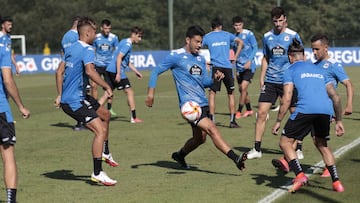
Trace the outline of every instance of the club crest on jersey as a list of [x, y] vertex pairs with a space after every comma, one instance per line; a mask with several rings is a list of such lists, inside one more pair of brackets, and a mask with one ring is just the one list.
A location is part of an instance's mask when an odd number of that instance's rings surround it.
[[284, 38], [284, 41], [289, 41], [290, 39], [288, 35], [287, 34]]
[[189, 68], [189, 73], [192, 75], [201, 75], [202, 71], [202, 70], [198, 65], [194, 64], [195, 65], [191, 66], [190, 70]]
[[323, 66], [323, 68], [327, 69], [328, 67], [329, 69], [330, 64], [329, 63], [325, 63]]
[[196, 57], [197, 61], [201, 61], [201, 56], [198, 56]]

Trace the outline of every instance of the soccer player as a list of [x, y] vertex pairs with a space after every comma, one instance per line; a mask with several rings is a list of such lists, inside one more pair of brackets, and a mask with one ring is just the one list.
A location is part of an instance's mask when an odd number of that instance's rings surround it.
[[8, 95], [12, 98], [14, 102], [25, 119], [29, 118], [30, 114], [29, 110], [25, 108], [23, 104], [13, 77], [11, 67], [11, 49], [5, 44], [0, 43], [0, 86], [0, 129], [0, 147], [1, 155], [4, 167], [4, 181], [7, 192], [7, 202], [12, 203], [16, 203], [17, 181], [17, 169], [14, 152], [15, 148], [14, 146], [16, 142], [15, 129], [14, 122], [12, 114], [8, 100]]
[[[66, 49], [79, 40], [79, 37], [77, 29], [77, 25], [80, 18], [80, 16], [74, 16], [72, 20], [72, 24], [71, 29], [66, 32], [63, 37], [61, 41], [61, 47], [62, 45], [61, 54], [62, 59], [60, 62], [56, 71], [56, 75], [59, 71], [63, 71], [65, 66], [64, 59], [63, 59]], [[73, 130], [77, 131], [81, 130], [85, 130], [86, 128], [81, 122], [77, 122], [77, 123], [73, 128]], [[64, 73], [60, 73], [58, 74], [62, 74]]]
[[184, 47], [173, 51], [169, 54], [159, 66], [152, 70], [149, 80], [147, 98], [145, 102], [148, 107], [152, 107], [154, 102], [154, 97], [157, 80], [159, 75], [170, 69], [171, 69], [177, 90], [180, 108], [185, 103], [189, 101], [195, 101], [201, 106], [202, 114], [199, 119], [189, 123], [192, 129], [192, 137], [186, 141], [184, 145], [179, 151], [172, 154], [172, 158], [180, 164], [184, 168], [189, 168], [185, 161], [185, 157], [199, 146], [204, 143], [206, 139], [206, 135], [209, 135], [217, 149], [226, 155], [235, 162], [236, 166], [241, 170], [245, 167], [244, 162], [246, 159], [246, 152], [239, 156], [235, 153], [222, 137], [220, 132], [212, 120], [209, 119], [209, 112], [208, 101], [206, 97], [205, 88], [210, 87], [215, 80], [220, 80], [224, 78], [224, 74], [217, 70], [213, 75], [213, 77], [209, 76], [206, 69], [206, 62], [204, 57], [199, 54], [202, 45], [202, 41], [204, 34], [204, 30], [199, 26], [195, 25], [188, 28], [186, 35]]
[[295, 39], [293, 43], [288, 50], [288, 55], [291, 65], [288, 70], [285, 71], [283, 84], [284, 92], [281, 103], [276, 122], [271, 130], [274, 135], [278, 134], [281, 123], [285, 116], [290, 106], [294, 89], [296, 86], [298, 97], [298, 102], [295, 110], [290, 116], [284, 127], [280, 141], [280, 147], [284, 153], [285, 157], [289, 164], [290, 169], [295, 173], [296, 177], [289, 192], [294, 192], [300, 189], [308, 180], [300, 164], [293, 146], [296, 140], [302, 140], [311, 131], [313, 135], [315, 145], [319, 151], [331, 175], [333, 190], [339, 192], [343, 192], [344, 188], [340, 182], [335, 163], [334, 155], [328, 145], [327, 141], [330, 137], [329, 133], [330, 129], [330, 124], [334, 110], [336, 123], [335, 130], [337, 136], [341, 136], [346, 132], [342, 123], [342, 112], [340, 98], [337, 94], [331, 79], [327, 77], [327, 73], [323, 69], [305, 61], [304, 49], [300, 42]]
[[129, 80], [126, 74], [126, 72], [129, 68], [135, 72], [136, 76], [140, 79], [142, 78], [142, 75], [137, 69], [130, 61], [130, 58], [133, 44], [138, 43], [142, 40], [143, 32], [141, 28], [136, 26], [131, 29], [131, 33], [129, 38], [125, 38], [120, 41], [113, 55], [111, 63], [107, 67], [106, 71], [109, 72], [110, 81], [110, 85], [113, 89], [116, 88], [125, 92], [127, 96], [127, 100], [131, 113], [130, 123], [140, 123], [144, 121], [137, 117], [136, 112], [134, 93]]
[[329, 40], [327, 35], [321, 34], [317, 34], [311, 38], [311, 46], [316, 60], [315, 65], [323, 68], [326, 73], [328, 78], [330, 78], [333, 83], [335, 88], [337, 88], [339, 82], [345, 86], [347, 94], [347, 101], [346, 106], [343, 113], [345, 115], [352, 115], [353, 98], [354, 92], [352, 83], [346, 72], [341, 64], [334, 59], [330, 58], [328, 53], [329, 45]]
[[[352, 83], [346, 72], [341, 64], [337, 62], [329, 56], [328, 52], [329, 46], [329, 40], [327, 35], [321, 34], [315, 34], [311, 39], [311, 46], [316, 60], [318, 60], [314, 64], [324, 69], [326, 73], [328, 78], [332, 81], [335, 88], [337, 88], [339, 82], [345, 86], [347, 94], [347, 101], [346, 106], [343, 113], [345, 115], [352, 115], [353, 98], [354, 92]], [[326, 167], [321, 177], [328, 177], [330, 176], [329, 172]]]
[[[106, 72], [106, 68], [111, 61], [112, 55], [119, 41], [118, 36], [110, 32], [112, 28], [110, 20], [106, 19], [105, 19], [101, 21], [101, 32], [97, 34], [95, 39], [93, 45], [95, 49], [95, 67], [96, 71], [101, 75], [99, 76], [103, 76], [105, 81], [109, 82], [108, 73]], [[96, 99], [98, 98], [98, 88], [96, 83], [95, 82], [91, 82], [91, 91], [92, 96]], [[116, 116], [116, 114], [113, 110], [112, 107], [112, 101], [113, 100], [109, 99], [107, 104], [107, 108], [110, 112], [112, 116]]]
[[263, 40], [263, 52], [264, 56], [261, 63], [260, 86], [261, 89], [258, 101], [258, 109], [255, 127], [255, 137], [254, 148], [249, 151], [248, 155], [248, 159], [262, 158], [261, 145], [262, 139], [266, 126], [266, 122], [268, 117], [268, 113], [273, 104], [275, 104], [278, 97], [282, 97], [283, 93], [283, 74], [290, 64], [288, 59], [287, 52], [289, 46], [294, 38], [301, 42], [300, 37], [297, 32], [287, 28], [287, 18], [284, 10], [280, 7], [275, 7], [271, 12], [271, 17], [274, 27], [272, 30], [264, 34]]
[[[229, 128], [239, 128], [239, 125], [236, 123], [235, 118], [236, 112], [235, 103], [234, 88], [235, 90], [234, 81], [233, 66], [229, 59], [229, 52], [231, 44], [234, 43], [237, 45], [237, 49], [235, 53], [235, 58], [237, 59], [243, 46], [243, 42], [232, 34], [228, 32], [222, 30], [223, 24], [219, 18], [216, 18], [211, 21], [212, 31], [205, 35], [203, 41], [203, 46], [208, 47], [212, 66], [212, 74], [219, 70], [225, 74], [223, 82], [227, 90], [228, 98], [228, 105], [230, 113], [230, 121]], [[209, 100], [210, 116], [211, 120], [215, 121], [215, 108], [216, 110], [215, 102], [216, 92], [221, 90], [221, 81], [217, 81], [215, 80], [209, 92]]]
[[[13, 21], [11, 17], [9, 16], [5, 16], [1, 18], [1, 26], [0, 39], [0, 43], [5, 44], [11, 51], [12, 49], [11, 42], [11, 38], [10, 34], [12, 30], [13, 25]], [[20, 73], [20, 66], [18, 65], [17, 64], [14, 53], [12, 52], [11, 56], [11, 60], [14, 66], [15, 66], [16, 74], [19, 75]]]
[[[257, 41], [253, 32], [247, 29], [244, 29], [244, 23], [243, 19], [239, 16], [235, 16], [232, 20], [233, 24], [233, 27], [235, 31], [235, 36], [243, 41], [243, 47], [238, 58], [237, 58], [235, 63], [236, 67], [236, 75], [239, 88], [240, 95], [239, 100], [239, 105], [236, 114], [236, 118], [247, 117], [253, 115], [253, 112], [248, 94], [248, 87], [254, 75], [256, 68], [255, 60], [254, 59], [258, 49]], [[245, 104], [246, 110], [242, 115], [241, 112]], [[234, 53], [236, 50], [238, 46], [234, 46]]]
[[118, 181], [109, 178], [102, 168], [102, 159], [111, 166], [119, 165], [113, 159], [109, 149], [109, 128], [110, 112], [99, 104], [96, 99], [86, 93], [86, 82], [89, 78], [105, 89], [104, 93], [107, 97], [111, 97], [113, 93], [110, 86], [104, 81], [96, 71], [94, 67], [94, 57], [95, 53], [92, 44], [96, 34], [96, 26], [94, 21], [87, 17], [82, 17], [78, 22], [77, 26], [79, 34], [79, 40], [66, 48], [64, 57], [65, 61], [65, 67], [56, 73], [56, 80], [58, 92], [58, 96], [56, 101], [56, 105], [61, 107], [65, 113], [76, 120], [85, 124], [95, 134], [92, 145], [92, 151], [94, 170], [91, 176], [91, 180], [95, 182], [99, 182], [107, 186], [115, 185]]

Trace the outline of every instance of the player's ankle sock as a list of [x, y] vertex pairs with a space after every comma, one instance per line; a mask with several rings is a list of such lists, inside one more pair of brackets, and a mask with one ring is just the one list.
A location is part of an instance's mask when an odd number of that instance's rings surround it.
[[211, 119], [214, 123], [215, 118], [213, 114], [209, 114], [210, 121]]
[[95, 175], [99, 175], [100, 171], [102, 171], [102, 159], [101, 157], [99, 158], [93, 158], [94, 172]]
[[231, 114], [230, 118], [230, 122], [235, 122], [236, 114]]
[[294, 159], [289, 162], [289, 166], [292, 171], [294, 171], [295, 175], [297, 175], [302, 172], [303, 172], [302, 168], [298, 160], [299, 159]]
[[256, 151], [260, 152], [261, 150], [261, 141], [255, 141], [254, 147]]
[[131, 115], [133, 119], [136, 119], [136, 110], [131, 110]]
[[235, 154], [233, 150], [229, 150], [226, 155], [235, 162], [236, 162], [236, 161], [239, 156]]
[[178, 152], [178, 155], [183, 158], [188, 154], [181, 148]]
[[109, 111], [112, 107], [112, 103], [107, 103], [107, 108]]
[[7, 188], [7, 202], [10, 203], [16, 203], [16, 195], [17, 189]]
[[110, 141], [106, 140], [104, 142], [103, 150], [104, 154], [109, 154], [110, 152], [109, 151], [109, 147], [108, 142]]
[[332, 180], [332, 182], [334, 182], [338, 180], [339, 180], [338, 174], [337, 171], [336, 165], [331, 165], [333, 166], [326, 166], [326, 167], [330, 173]]
[[246, 103], [246, 107], [247, 111], [251, 111], [252, 109], [251, 104], [250, 103]]
[[243, 106], [243, 104], [239, 104], [238, 109], [237, 111], [240, 112], [242, 112]]
[[299, 143], [298, 141], [297, 145], [296, 150], [298, 150], [302, 151], [302, 143]]

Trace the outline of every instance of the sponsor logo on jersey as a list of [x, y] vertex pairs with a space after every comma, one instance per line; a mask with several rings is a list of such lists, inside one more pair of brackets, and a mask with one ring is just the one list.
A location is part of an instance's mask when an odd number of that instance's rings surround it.
[[211, 44], [212, 47], [223, 46], [227, 46], [227, 42], [223, 41], [221, 42], [215, 42]]
[[272, 49], [272, 54], [275, 56], [281, 56], [285, 55], [285, 49], [279, 46], [277, 46]]
[[195, 65], [191, 66], [190, 70], [189, 68], [189, 73], [192, 75], [201, 75], [202, 71], [202, 70], [197, 64], [193, 64]]

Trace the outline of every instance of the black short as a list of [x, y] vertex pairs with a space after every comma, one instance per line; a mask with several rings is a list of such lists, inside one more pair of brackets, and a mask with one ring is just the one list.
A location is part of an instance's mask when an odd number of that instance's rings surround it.
[[[283, 95], [283, 84], [268, 83], [266, 82], [265, 81], [264, 85], [261, 90], [260, 95], [258, 99], [258, 102], [263, 102], [272, 103], [272, 105], [275, 105], [276, 102], [278, 97], [282, 97]], [[297, 92], [295, 88], [294, 89], [291, 102], [290, 107], [296, 107], [297, 99]]]
[[199, 121], [206, 117], [209, 118], [210, 116], [209, 106], [203, 106], [205, 107], [201, 107], [202, 113], [199, 119], [193, 122], [188, 122], [190, 123], [192, 127], [196, 127], [198, 125]]
[[115, 88], [119, 90], [123, 90], [131, 87], [131, 86], [130, 82], [128, 78], [121, 79], [120, 82], [116, 82], [115, 80], [116, 76], [116, 73], [107, 72], [109, 73], [109, 78], [110, 82], [108, 82], [108, 83], [113, 90], [115, 89]]
[[293, 121], [292, 119], [291, 121], [290, 117], [284, 127], [282, 134], [284, 136], [298, 140], [302, 140], [311, 132], [313, 136], [326, 139], [329, 140], [329, 132], [330, 128], [331, 116], [326, 114], [306, 114], [298, 113]]
[[81, 101], [82, 107], [74, 111], [72, 109], [68, 104], [61, 104], [61, 106], [64, 112], [68, 115], [74, 119], [79, 122], [85, 123], [85, 124], [90, 122], [94, 119], [98, 117], [97, 113], [96, 112], [100, 107], [100, 105], [96, 99], [89, 95], [86, 95], [86, 96], [85, 100]]
[[254, 75], [254, 74], [250, 69], [246, 69], [246, 70], [242, 72], [238, 72], [236, 79], [237, 77], [237, 83], [240, 85], [241, 84], [243, 80], [248, 81], [250, 84], [252, 79]]
[[[228, 95], [229, 94], [233, 94], [232, 93], [235, 88], [234, 83], [234, 77], [233, 70], [230, 68], [213, 67], [212, 70], [212, 77], [217, 70], [218, 70], [224, 73], [225, 76], [223, 80], [222, 80], [227, 90]], [[213, 85], [209, 88], [213, 91], [215, 92], [221, 90], [221, 81], [214, 80]]]
[[0, 112], [0, 135], [1, 141], [0, 139], [0, 144], [5, 145], [14, 145], [16, 142], [15, 130], [14, 123], [12, 122], [9, 123], [7, 120], [5, 111], [4, 113], [3, 111], [1, 114]]
[[98, 75], [103, 75], [107, 74], [106, 67], [96, 66], [95, 65], [95, 70], [100, 74]]

